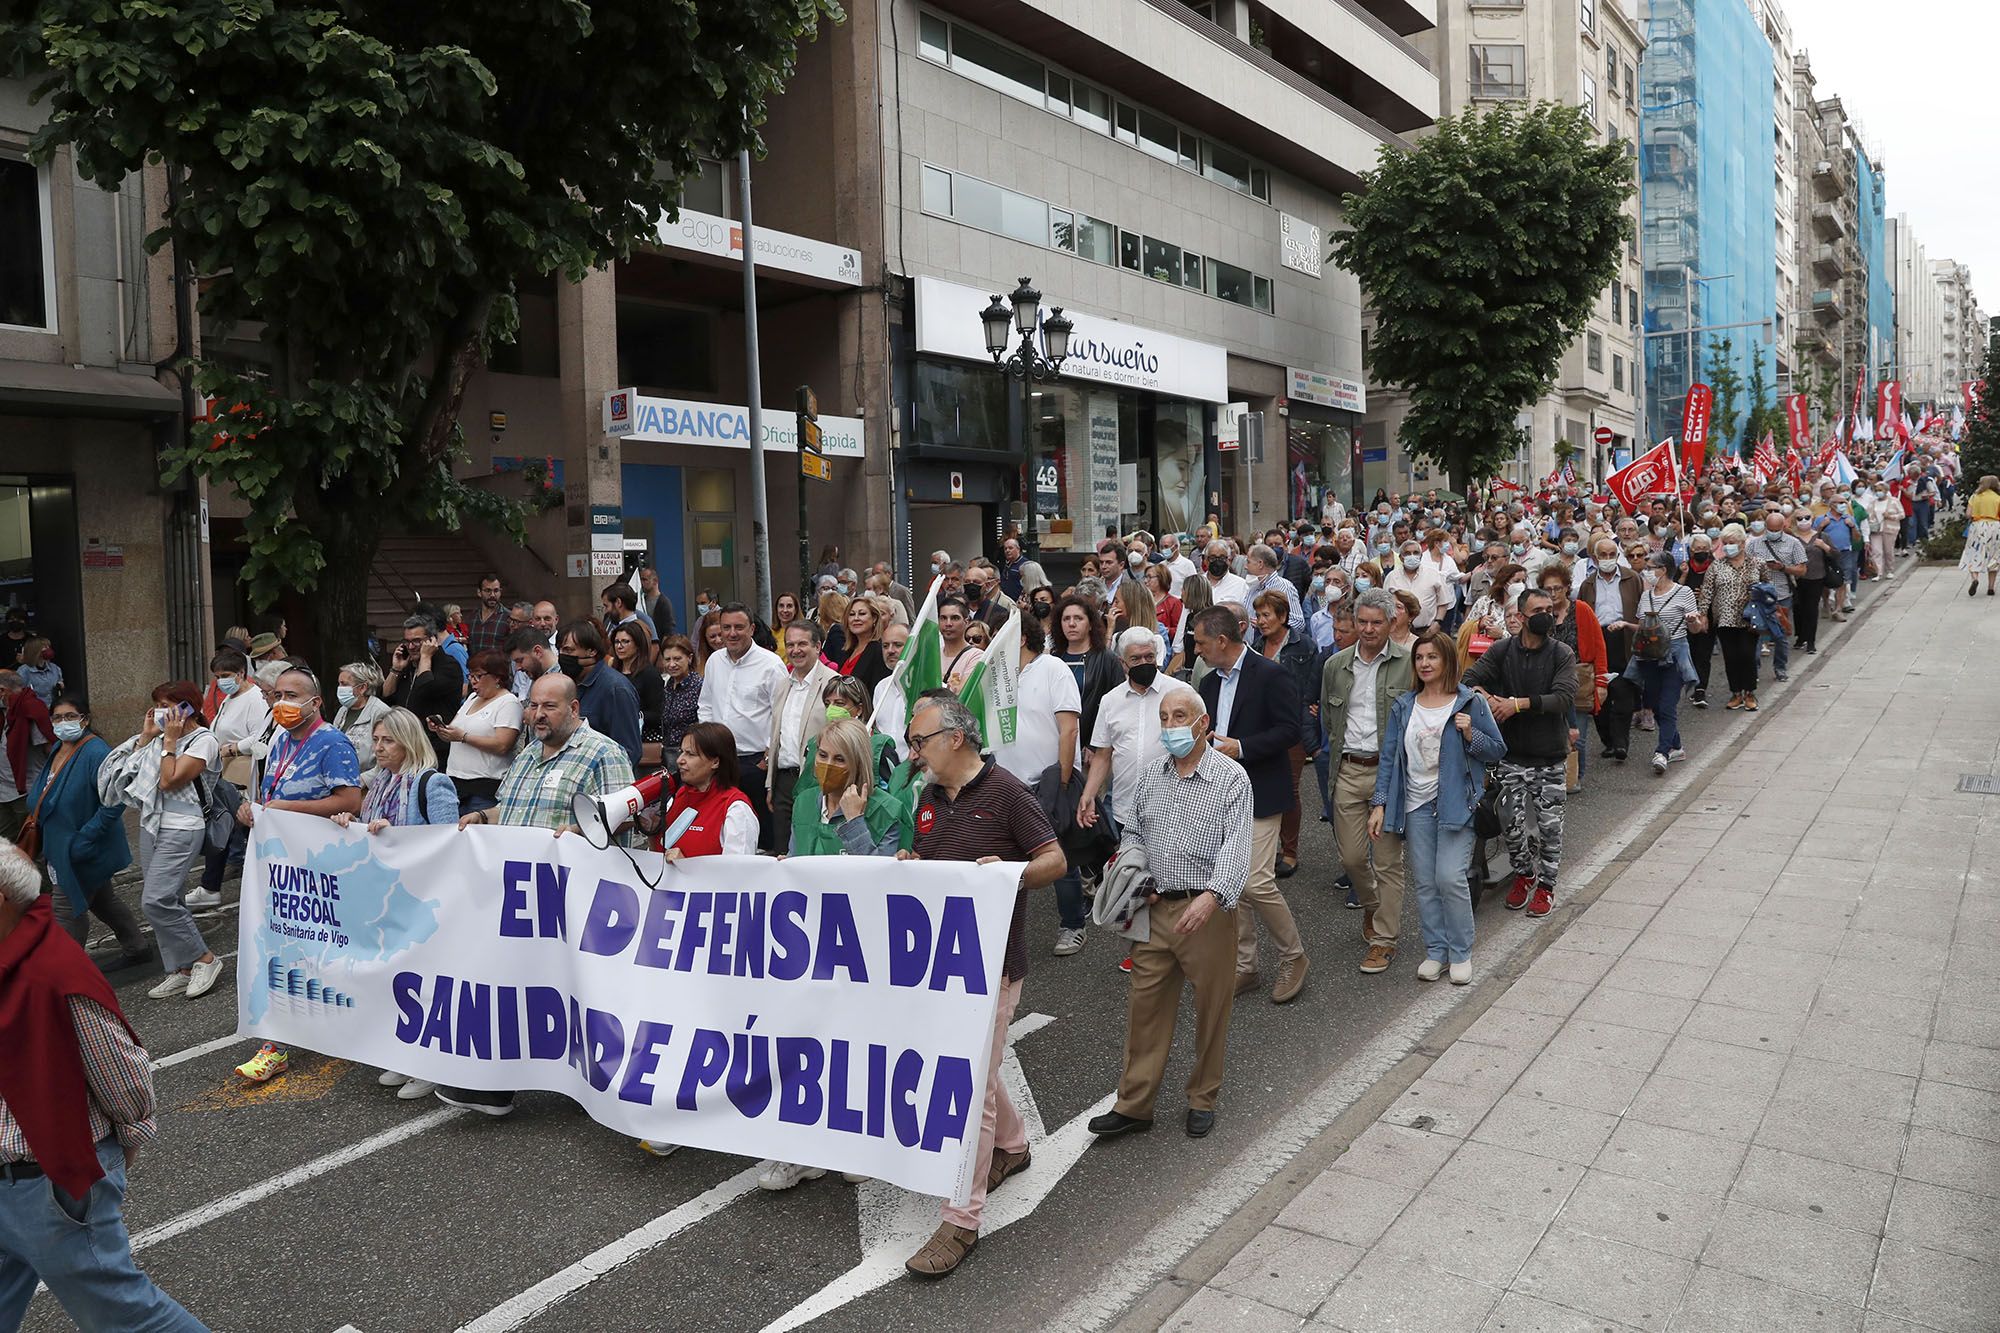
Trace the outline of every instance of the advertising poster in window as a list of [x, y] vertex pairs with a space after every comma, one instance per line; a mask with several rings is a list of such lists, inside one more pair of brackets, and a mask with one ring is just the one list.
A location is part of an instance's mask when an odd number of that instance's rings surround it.
[[1092, 543], [1118, 527], [1120, 517], [1119, 498], [1119, 409], [1116, 394], [1093, 393], [1088, 396], [1090, 465], [1089, 484], [1091, 527], [1087, 537]]

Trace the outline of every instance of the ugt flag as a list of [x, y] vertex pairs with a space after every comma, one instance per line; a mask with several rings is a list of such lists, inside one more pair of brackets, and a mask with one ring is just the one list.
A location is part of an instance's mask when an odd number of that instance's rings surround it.
[[1678, 489], [1679, 477], [1673, 439], [1664, 441], [1606, 479], [1606, 485], [1628, 512], [1638, 509], [1642, 501], [1655, 496], [1674, 495]]

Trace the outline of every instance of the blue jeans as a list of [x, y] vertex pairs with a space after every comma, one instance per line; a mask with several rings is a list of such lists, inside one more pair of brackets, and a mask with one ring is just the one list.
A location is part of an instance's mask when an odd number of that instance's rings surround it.
[[0, 1328], [19, 1328], [38, 1282], [46, 1283], [72, 1320], [84, 1330], [117, 1330], [121, 1333], [207, 1333], [207, 1328], [136, 1268], [122, 1212], [125, 1189], [123, 1152], [114, 1138], [97, 1144], [98, 1160], [106, 1173], [80, 1202], [60, 1193], [47, 1178], [0, 1182]]
[[1859, 552], [1855, 547], [1851, 546], [1837, 552], [1842, 574], [1842, 580], [1852, 593], [1858, 590]]
[[1427, 958], [1452, 963], [1468, 961], [1474, 941], [1475, 927], [1467, 874], [1477, 839], [1472, 825], [1454, 829], [1440, 823], [1435, 798], [1406, 814], [1404, 844], [1409, 883], [1416, 897], [1421, 934]]
[[1670, 658], [1659, 661], [1637, 661], [1645, 706], [1653, 711], [1657, 727], [1655, 752], [1664, 755], [1682, 747], [1678, 728], [1678, 708], [1684, 682], [1677, 662]]
[[[1773, 644], [1774, 669], [1779, 673], [1788, 673], [1792, 636], [1781, 629], [1777, 634], [1769, 636]], [[1776, 605], [1786, 613], [1784, 618], [1792, 621], [1796, 626], [1796, 618], [1791, 614], [1794, 605], [1793, 597], [1780, 597]]]

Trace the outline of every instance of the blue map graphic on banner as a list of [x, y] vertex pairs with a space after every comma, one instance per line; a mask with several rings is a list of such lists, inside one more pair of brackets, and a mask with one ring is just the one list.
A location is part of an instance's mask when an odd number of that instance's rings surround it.
[[[325, 883], [338, 883], [338, 896], [330, 906], [332, 938], [323, 941], [302, 939], [274, 928], [275, 913], [266, 919], [254, 972], [245, 968], [245, 975], [270, 982], [247, 987], [249, 1019], [256, 1022], [267, 1014], [274, 992], [282, 995], [285, 978], [294, 982], [289, 999], [306, 999], [310, 986], [311, 1003], [335, 1002], [319, 978], [305, 976], [314, 962], [345, 967], [354, 963], [386, 961], [431, 938], [438, 928], [439, 901], [419, 898], [403, 885], [399, 873], [377, 860], [367, 842], [335, 842], [307, 855], [302, 864], [291, 859], [282, 840], [272, 839], [259, 843], [259, 868], [277, 867], [280, 875], [297, 866]], [[278, 894], [279, 890], [268, 882], [245, 891]]]

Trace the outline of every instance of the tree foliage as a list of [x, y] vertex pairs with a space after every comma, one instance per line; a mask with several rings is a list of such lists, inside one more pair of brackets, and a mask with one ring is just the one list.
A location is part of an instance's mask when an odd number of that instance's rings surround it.
[[1768, 371], [1768, 360], [1763, 347], [1760, 343], [1752, 347], [1752, 367], [1747, 386], [1749, 406], [1741, 436], [1731, 443], [1740, 457], [1749, 457], [1759, 440], [1768, 432], [1775, 438], [1783, 434], [1784, 418], [1782, 407], [1774, 403]]
[[1359, 192], [1344, 199], [1350, 229], [1335, 240], [1332, 258], [1356, 276], [1378, 316], [1367, 362], [1378, 381], [1407, 390], [1410, 405], [1399, 436], [1407, 452], [1441, 464], [1461, 490], [1491, 475], [1525, 443], [1517, 415], [1549, 388], [1593, 307], [1615, 275], [1632, 225], [1621, 209], [1635, 190], [1633, 162], [1620, 144], [1599, 142], [1596, 129], [1579, 109], [1542, 103], [1448, 116], [1407, 152], [1385, 147]]
[[520, 508], [453, 479], [463, 389], [493, 343], [513, 339], [517, 281], [559, 273], [573, 280], [649, 239], [704, 153], [730, 154], [747, 143], [793, 66], [798, 43], [840, 13], [832, 0], [732, 0], [727, 4], [659, 3], [654, 0], [326, 0], [0, 0], [0, 68], [36, 76], [50, 116], [31, 149], [42, 160], [67, 144], [83, 177], [110, 186], [149, 161], [163, 162], [173, 183], [167, 225], [147, 239], [156, 248], [168, 242], [202, 279], [201, 312], [212, 326], [259, 329], [269, 366], [203, 360], [191, 369], [221, 410], [165, 456], [168, 479], [192, 469], [249, 502], [247, 580], [253, 602], [266, 606], [286, 587], [327, 592], [322, 652], [358, 650], [365, 573], [380, 535], [394, 525], [455, 527], [471, 513], [521, 535]]
[[2000, 403], [1994, 400], [1994, 386], [2000, 385], [2000, 340], [1990, 340], [1980, 373], [1981, 385], [1978, 407], [1968, 416], [1965, 433], [1960, 445], [1964, 489], [1968, 492], [1975, 487], [1979, 478], [1989, 475], [2000, 476]]
[[1737, 436], [1738, 406], [1743, 395], [1744, 379], [1736, 367], [1731, 337], [1711, 335], [1708, 346], [1709, 357], [1706, 372], [1706, 380], [1713, 393], [1713, 402], [1710, 433], [1711, 440], [1733, 442]]

